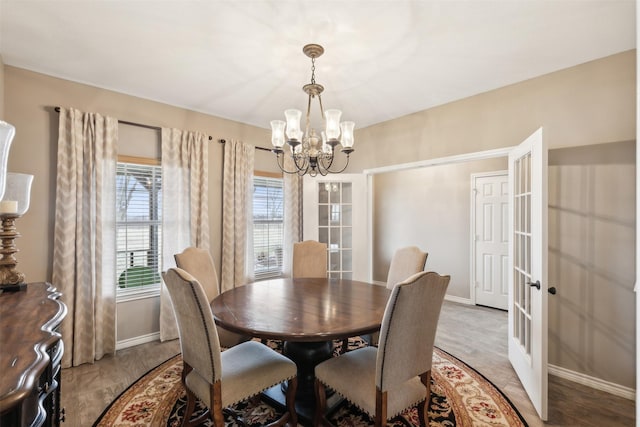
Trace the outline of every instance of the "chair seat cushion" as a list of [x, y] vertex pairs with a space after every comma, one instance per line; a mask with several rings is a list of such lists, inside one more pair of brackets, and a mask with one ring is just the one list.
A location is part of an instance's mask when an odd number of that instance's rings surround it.
[[[330, 359], [317, 365], [315, 369], [315, 375], [323, 384], [328, 385], [339, 394], [373, 417], [375, 416], [376, 385], [375, 381], [377, 348], [371, 347], [364, 347]], [[393, 418], [406, 409], [411, 407], [426, 399], [426, 389], [417, 376], [395, 388], [387, 391], [387, 413], [389, 418]]]
[[[222, 407], [226, 407], [259, 393], [274, 385], [290, 379], [296, 376], [297, 369], [294, 362], [264, 345], [255, 341], [248, 341], [237, 345], [221, 353], [222, 376], [221, 381]], [[194, 369], [186, 376], [186, 385], [202, 402], [209, 402], [210, 382], [204, 378]]]

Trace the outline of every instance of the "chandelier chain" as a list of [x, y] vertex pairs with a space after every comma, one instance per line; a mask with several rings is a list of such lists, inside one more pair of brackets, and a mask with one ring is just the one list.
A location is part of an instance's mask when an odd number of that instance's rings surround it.
[[311, 84], [315, 84], [315, 57], [312, 57], [312, 68], [311, 66], [312, 73], [311, 80]]

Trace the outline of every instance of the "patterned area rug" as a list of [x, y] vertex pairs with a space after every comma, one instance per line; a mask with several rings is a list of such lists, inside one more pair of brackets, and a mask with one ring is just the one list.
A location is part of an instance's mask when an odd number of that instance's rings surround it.
[[[429, 410], [430, 427], [479, 426], [527, 426], [526, 422], [506, 397], [491, 383], [479, 373], [459, 360], [436, 347], [433, 354], [431, 400]], [[96, 422], [93, 427], [131, 426], [176, 427], [181, 425], [186, 400], [185, 393], [180, 381], [182, 369], [181, 355], [177, 355], [147, 373], [126, 390], [107, 408]], [[233, 408], [243, 418], [246, 424], [252, 427], [264, 426], [280, 416], [280, 411], [259, 399], [242, 401]], [[357, 408], [345, 402], [334, 413], [331, 419], [333, 426], [356, 427], [373, 425], [371, 418]], [[418, 411], [413, 407], [391, 421], [387, 426], [418, 426]], [[230, 415], [225, 414], [225, 426], [240, 426]], [[356, 339], [349, 347], [356, 348], [364, 344]], [[199, 402], [194, 416], [205, 409]], [[272, 348], [279, 349], [278, 343], [270, 342]], [[213, 426], [208, 421], [202, 426]], [[336, 342], [336, 353], [340, 343]]]

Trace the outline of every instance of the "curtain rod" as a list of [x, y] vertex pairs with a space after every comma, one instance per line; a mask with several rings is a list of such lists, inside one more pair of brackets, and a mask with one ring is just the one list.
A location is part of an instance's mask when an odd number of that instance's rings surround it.
[[[150, 129], [157, 130], [161, 130], [161, 127], [137, 123], [128, 121], [120, 120], [118, 118], [118, 123], [135, 126]], [[56, 106], [54, 110], [59, 113], [60, 111], [60, 107]], [[208, 140], [211, 141], [213, 140], [213, 136], [208, 136]]]
[[[260, 150], [265, 151], [272, 152], [272, 150], [264, 147], [259, 146], [255, 146], [256, 151], [257, 150]], [[225, 144], [226, 142], [226, 140], [224, 139], [220, 139], [219, 138], [218, 143]]]

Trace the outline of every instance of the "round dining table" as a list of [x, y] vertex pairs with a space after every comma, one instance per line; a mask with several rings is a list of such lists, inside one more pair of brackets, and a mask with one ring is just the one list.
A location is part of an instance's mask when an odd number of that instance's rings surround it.
[[[321, 278], [281, 278], [255, 282], [223, 292], [212, 301], [211, 306], [216, 324], [228, 330], [259, 338], [280, 340], [284, 342], [283, 353], [295, 362], [298, 368], [298, 390], [296, 394], [296, 408], [301, 419], [311, 419], [315, 405], [313, 386], [314, 382], [314, 369], [317, 364], [332, 357], [333, 341], [375, 332], [379, 330], [390, 291], [386, 287], [354, 280]], [[281, 403], [283, 398], [280, 393], [272, 390], [267, 396]]]

